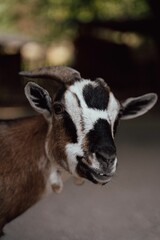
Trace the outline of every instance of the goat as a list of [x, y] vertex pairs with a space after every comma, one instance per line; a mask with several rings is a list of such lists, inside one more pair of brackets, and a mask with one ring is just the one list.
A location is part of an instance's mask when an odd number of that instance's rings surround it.
[[27, 72], [21, 72], [21, 76], [31, 79], [37, 78], [44, 79], [49, 79], [58, 83], [61, 87], [54, 96], [50, 96], [47, 90], [43, 88], [34, 82], [28, 82], [25, 87], [25, 94], [32, 108], [40, 114], [35, 116], [12, 120], [0, 121], [0, 222], [0, 230], [1, 234], [4, 225], [21, 214], [43, 197], [46, 193], [51, 191], [60, 192], [63, 187], [63, 183], [65, 176], [73, 175], [81, 180], [87, 179], [96, 184], [104, 185], [109, 182], [116, 170], [117, 160], [114, 139], [118, 123], [120, 119], [131, 119], [139, 116], [145, 113], [153, 107], [157, 100], [157, 95], [154, 93], [150, 93], [134, 98], [129, 98], [121, 103], [117, 100], [107, 84], [103, 79], [99, 78], [93, 81], [82, 78], [79, 72], [71, 68], [62, 66], [50, 66]]

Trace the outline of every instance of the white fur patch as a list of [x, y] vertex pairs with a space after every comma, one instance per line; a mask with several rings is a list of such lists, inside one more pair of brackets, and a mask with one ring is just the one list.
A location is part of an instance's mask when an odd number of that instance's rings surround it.
[[76, 157], [79, 156], [83, 156], [83, 154], [84, 154], [82, 149], [81, 147], [81, 143], [77, 144], [79, 143], [70, 143], [66, 145], [66, 152], [68, 160], [68, 162], [70, 173], [76, 176], [77, 176], [76, 171], [77, 161]]
[[63, 187], [63, 182], [61, 176], [61, 174], [59, 170], [55, 169], [51, 174], [50, 177], [50, 181], [52, 188], [54, 192], [59, 193], [62, 191]]
[[107, 111], [100, 110], [96, 109], [89, 108], [85, 108], [84, 110], [83, 108], [83, 118], [84, 122], [85, 134], [86, 134], [91, 130], [93, 129], [95, 124], [99, 119], [103, 119], [108, 121], [109, 123], [109, 119]]
[[82, 130], [82, 126], [81, 122], [82, 116], [82, 111], [78, 104], [77, 99], [73, 93], [69, 91], [67, 91], [65, 95], [65, 105], [66, 109], [70, 116], [72, 120], [76, 127], [78, 137], [82, 138], [83, 133]]
[[113, 166], [111, 168], [111, 174], [114, 174], [116, 170], [117, 164], [117, 158], [115, 158]]
[[118, 114], [120, 107], [120, 105], [116, 98], [114, 96], [112, 92], [110, 92], [110, 94], [108, 106], [107, 110], [109, 118], [109, 122], [111, 125], [112, 138], [113, 136], [114, 138], [114, 133], [113, 128], [114, 130], [114, 124]]
[[96, 169], [100, 169], [100, 164], [97, 160], [95, 153], [91, 155], [93, 156], [91, 157], [89, 157], [89, 159], [91, 163], [91, 165], [89, 165], [91, 168]]
[[52, 168], [49, 179], [49, 183], [51, 186], [53, 191], [57, 193], [60, 193], [62, 191], [63, 187], [63, 182], [65, 182], [71, 175], [65, 170], [57, 164], [56, 163], [52, 165]]

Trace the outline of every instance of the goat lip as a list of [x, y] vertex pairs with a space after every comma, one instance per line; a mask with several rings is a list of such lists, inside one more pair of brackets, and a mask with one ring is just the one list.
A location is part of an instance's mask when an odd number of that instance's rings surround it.
[[112, 176], [112, 174], [105, 174], [104, 172], [97, 169], [90, 168], [89, 166], [84, 163], [85, 162], [80, 161], [77, 166], [77, 172], [80, 176], [89, 180], [93, 182], [94, 183], [105, 184], [109, 182]]
[[93, 179], [94, 177], [94, 181], [95, 179], [98, 183], [103, 184], [108, 183], [111, 179], [112, 175], [109, 175], [101, 173], [98, 172], [98, 173], [94, 171], [91, 172]]

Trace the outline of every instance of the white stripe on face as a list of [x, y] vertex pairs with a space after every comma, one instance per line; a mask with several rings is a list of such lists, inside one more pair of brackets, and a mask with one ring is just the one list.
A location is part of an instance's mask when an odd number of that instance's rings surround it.
[[71, 143], [67, 144], [65, 150], [66, 148], [66, 152], [68, 160], [68, 164], [70, 173], [74, 175], [75, 176], [79, 176], [76, 173], [77, 160], [77, 156], [83, 156], [84, 154], [84, 153], [81, 147], [81, 142], [77, 143]]
[[114, 174], [116, 170], [117, 164], [117, 158], [115, 158], [114, 163], [111, 169], [111, 174]]
[[76, 127], [78, 139], [80, 139], [82, 136], [83, 135], [82, 130], [81, 124], [82, 118], [82, 110], [79, 106], [75, 94], [70, 91], [66, 91], [64, 99], [65, 99], [65, 106], [66, 110], [69, 114], [72, 120]]
[[120, 109], [120, 103], [117, 101], [112, 92], [110, 92], [110, 96], [107, 110], [109, 118], [109, 122], [111, 125], [111, 130], [113, 139], [114, 137], [114, 124], [117, 117], [118, 113]]

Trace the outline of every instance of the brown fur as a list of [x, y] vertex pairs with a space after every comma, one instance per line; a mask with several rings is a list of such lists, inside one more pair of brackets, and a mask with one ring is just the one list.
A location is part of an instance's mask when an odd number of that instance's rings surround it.
[[63, 119], [61, 118], [57, 119], [54, 119], [52, 123], [53, 129], [59, 130], [57, 131], [51, 131], [48, 137], [48, 142], [49, 150], [50, 150], [49, 154], [51, 158], [55, 158], [57, 162], [67, 170], [69, 171], [68, 162], [67, 164], [67, 159], [65, 151], [65, 148], [66, 144], [70, 142], [70, 140], [69, 136], [66, 135], [65, 130], [66, 129], [62, 128], [63, 124]]
[[48, 127], [46, 121], [40, 116], [36, 116], [38, 117], [34, 117], [16, 121], [4, 123], [0, 124], [0, 150], [1, 154], [0, 159], [0, 232], [5, 224], [10, 221], [14, 218], [22, 213], [31, 206], [39, 200], [45, 190], [46, 184], [49, 174], [50, 167], [50, 163], [46, 156], [44, 146], [45, 148], [46, 133], [47, 135]]

